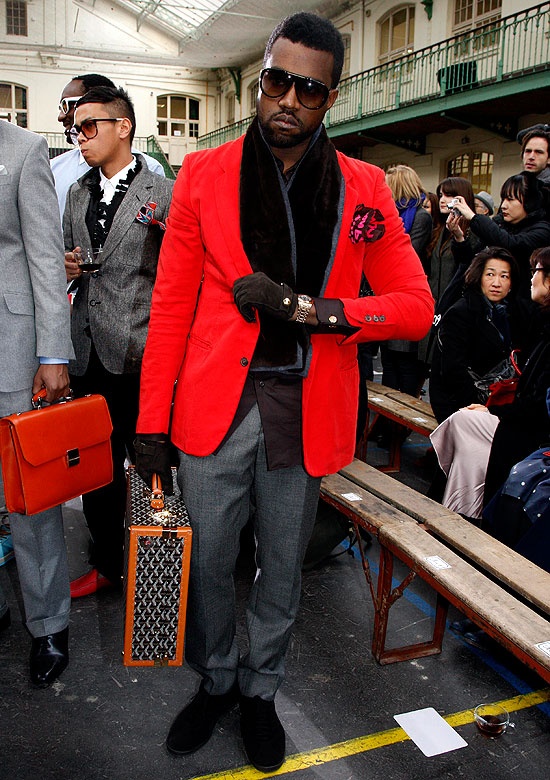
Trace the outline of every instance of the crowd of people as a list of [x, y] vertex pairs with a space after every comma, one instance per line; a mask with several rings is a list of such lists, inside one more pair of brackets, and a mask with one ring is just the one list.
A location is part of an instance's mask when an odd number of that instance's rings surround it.
[[[384, 383], [417, 396], [426, 380], [439, 426], [432, 439], [444, 475], [441, 501], [476, 520], [488, 506], [487, 527], [513, 546], [529, 531], [540, 504], [525, 514], [513, 467], [526, 457], [539, 476], [550, 437], [547, 395], [550, 385], [550, 227], [547, 183], [550, 135], [543, 127], [521, 134], [523, 170], [502, 184], [498, 209], [488, 191], [475, 192], [466, 178], [448, 177], [428, 193], [413, 168], [401, 164], [386, 171], [338, 153], [327, 136], [322, 119], [336, 100], [344, 55], [342, 37], [330, 22], [307, 12], [285, 18], [270, 35], [260, 76], [256, 117], [244, 137], [221, 147], [187, 156], [176, 182], [166, 179], [159, 162], [132, 149], [136, 120], [130, 95], [102, 75], [75, 76], [60, 95], [59, 118], [72, 149], [49, 163], [45, 141], [26, 131], [0, 121], [0, 147], [11, 169], [1, 241], [14, 250], [0, 256], [11, 268], [0, 275], [4, 303], [0, 316], [14, 336], [1, 347], [0, 416], [29, 408], [31, 394], [45, 387], [49, 403], [69, 393], [104, 395], [112, 417], [113, 483], [82, 498], [91, 543], [90, 570], [70, 584], [60, 507], [32, 517], [9, 514], [31, 648], [30, 677], [35, 687], [49, 687], [68, 665], [70, 601], [122, 583], [126, 461], [149, 483], [156, 472], [169, 493], [175, 451], [180, 486], [188, 508], [194, 537], [187, 619], [186, 662], [201, 678], [197, 693], [173, 720], [166, 743], [169, 752], [185, 756], [207, 743], [221, 714], [239, 705], [244, 748], [251, 763], [263, 772], [276, 771], [284, 761], [285, 735], [273, 702], [284, 677], [284, 660], [299, 602], [302, 564], [315, 521], [321, 477], [350, 463], [355, 452], [358, 397], [364, 401], [364, 372], [372, 362], [372, 345], [380, 344]], [[233, 581], [242, 530], [250, 520], [252, 506], [257, 567], [247, 609], [248, 647], [238, 648]], [[486, 406], [487, 378], [500, 363], [508, 366], [513, 351], [521, 373], [513, 401], [501, 406]], [[506, 532], [496, 528], [494, 502], [507, 500], [510, 516]], [[0, 632], [11, 625], [7, 601], [0, 590]], [[88, 273], [81, 260], [86, 252], [100, 253], [101, 265]]]

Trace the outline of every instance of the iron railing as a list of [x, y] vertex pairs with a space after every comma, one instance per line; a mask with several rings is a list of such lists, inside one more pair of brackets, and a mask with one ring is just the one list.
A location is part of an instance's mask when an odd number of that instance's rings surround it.
[[[472, 89], [496, 84], [541, 71], [550, 70], [550, 1], [495, 21], [468, 32], [406, 55], [389, 63], [369, 69], [340, 82], [338, 99], [326, 116], [325, 123], [329, 128], [408, 106], [462, 93], [467, 103]], [[238, 137], [250, 124], [252, 116], [198, 138], [197, 147], [202, 149], [215, 146]]]

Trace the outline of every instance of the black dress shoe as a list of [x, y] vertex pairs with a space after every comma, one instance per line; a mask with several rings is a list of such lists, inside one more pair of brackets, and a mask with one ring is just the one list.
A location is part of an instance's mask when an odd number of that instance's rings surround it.
[[0, 618], [0, 631], [2, 631], [8, 628], [11, 624], [11, 617], [9, 607], [6, 612]]
[[265, 772], [275, 771], [283, 764], [285, 756], [285, 732], [276, 713], [274, 702], [265, 700], [258, 696], [248, 697], [240, 695], [241, 731], [247, 756], [251, 764], [260, 771]]
[[30, 675], [32, 684], [39, 688], [46, 688], [57, 679], [63, 670], [67, 667], [69, 659], [68, 648], [68, 627], [59, 632], [41, 637], [33, 638], [31, 647], [30, 660]]
[[218, 719], [224, 714], [228, 712], [238, 703], [238, 688], [236, 684], [225, 694], [217, 695], [208, 694], [204, 689], [204, 685], [202, 682], [198, 691], [185, 708], [181, 711], [173, 722], [166, 740], [167, 749], [172, 753], [179, 755], [186, 755], [194, 752], [204, 745], [210, 738]]

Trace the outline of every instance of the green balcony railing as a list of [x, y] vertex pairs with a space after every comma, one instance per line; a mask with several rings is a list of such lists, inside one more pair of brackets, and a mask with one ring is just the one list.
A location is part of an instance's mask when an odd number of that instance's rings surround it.
[[[408, 106], [464, 93], [464, 102], [474, 89], [507, 81], [541, 71], [550, 71], [550, 2], [546, 2], [495, 21], [468, 32], [406, 55], [401, 58], [342, 80], [337, 101], [326, 117], [327, 128], [334, 127]], [[198, 148], [202, 149], [217, 146], [242, 134], [253, 119], [249, 117], [241, 121], [198, 138]]]

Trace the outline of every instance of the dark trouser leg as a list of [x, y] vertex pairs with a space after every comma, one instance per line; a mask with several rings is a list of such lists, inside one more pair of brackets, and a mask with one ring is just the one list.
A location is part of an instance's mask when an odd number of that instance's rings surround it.
[[108, 485], [83, 496], [83, 509], [92, 539], [90, 563], [113, 583], [119, 582], [123, 573], [124, 519], [126, 504], [126, 480], [124, 464], [127, 457], [134, 461], [133, 443], [137, 421], [139, 397], [139, 374], [114, 375], [104, 369], [93, 349], [85, 376], [71, 378], [71, 385], [76, 395], [80, 396], [89, 393], [98, 393], [106, 398], [113, 425], [111, 440], [113, 460], [113, 481]]

